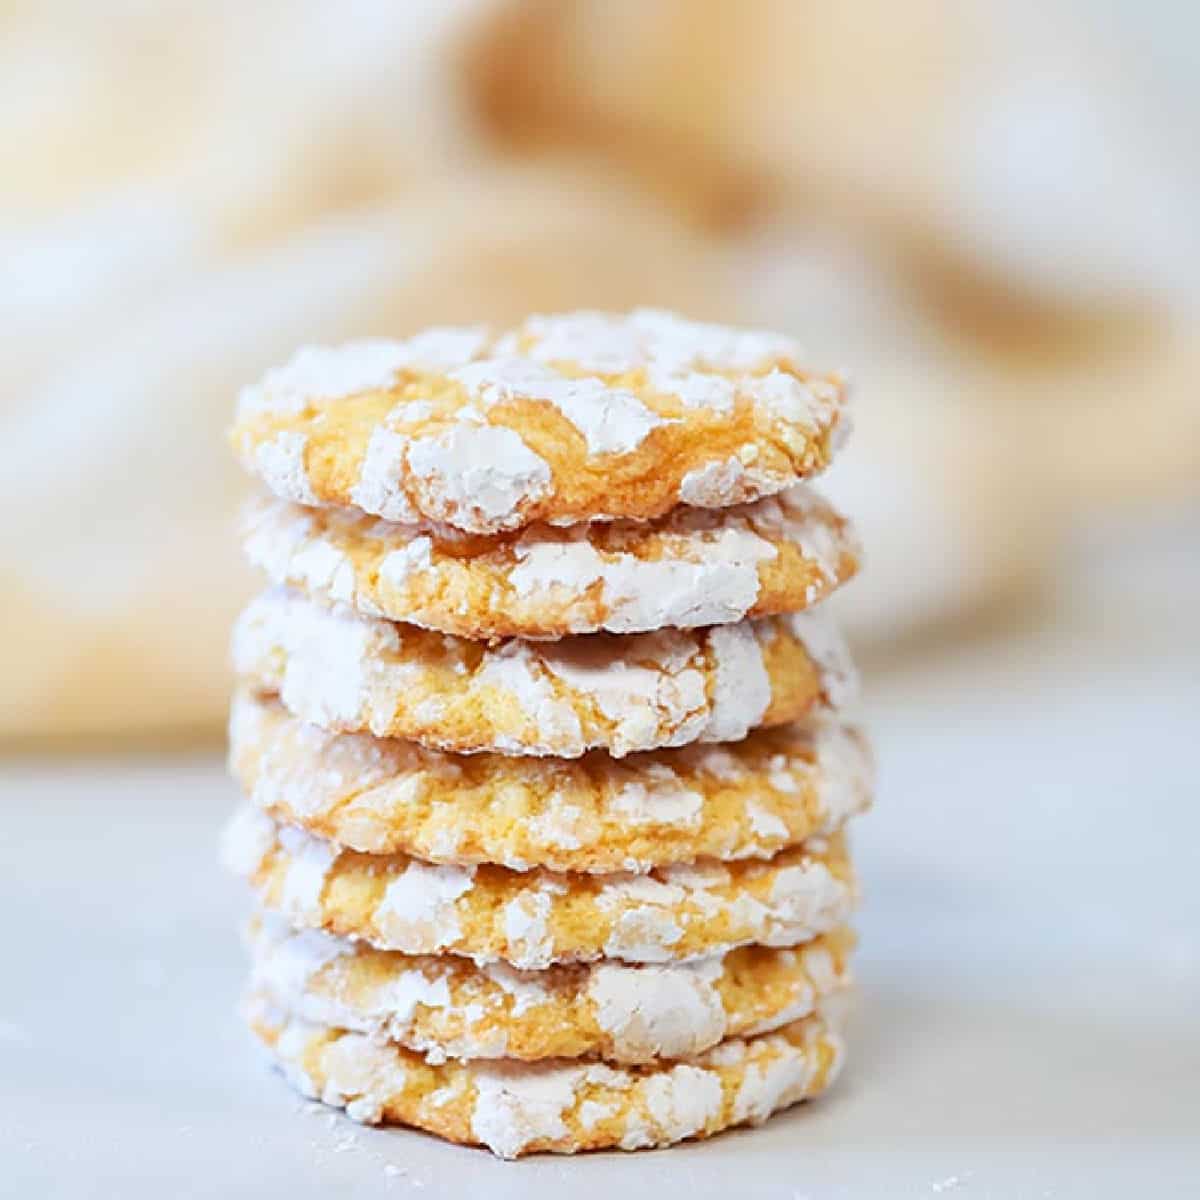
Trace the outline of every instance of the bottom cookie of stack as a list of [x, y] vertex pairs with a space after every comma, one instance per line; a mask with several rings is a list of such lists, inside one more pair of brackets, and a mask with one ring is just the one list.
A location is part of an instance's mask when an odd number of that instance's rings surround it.
[[505, 1159], [533, 1152], [569, 1153], [607, 1148], [638, 1149], [705, 1137], [738, 1125], [764, 1121], [772, 1112], [821, 1093], [837, 1077], [844, 1050], [834, 1022], [819, 1011], [771, 1032], [745, 1038], [731, 1038], [686, 1061], [615, 1067], [597, 1061], [552, 1059], [530, 1064], [507, 1059], [431, 1062], [412, 1050], [362, 1034], [296, 1017], [258, 990], [249, 996], [246, 1008], [249, 1026], [293, 1084], [306, 1095], [343, 1108], [352, 1118], [369, 1123], [398, 1123], [420, 1128], [457, 1143], [483, 1145]]

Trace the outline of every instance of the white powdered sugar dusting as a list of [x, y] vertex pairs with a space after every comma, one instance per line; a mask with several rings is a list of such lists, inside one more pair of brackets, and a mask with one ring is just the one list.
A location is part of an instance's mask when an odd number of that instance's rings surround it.
[[684, 628], [728, 623], [742, 619], [753, 606], [759, 595], [758, 564], [776, 557], [776, 548], [759, 536], [743, 529], [727, 528], [689, 549], [696, 557], [643, 560], [632, 554], [602, 554], [586, 541], [520, 541], [516, 547], [518, 563], [509, 576], [518, 595], [527, 596], [541, 590], [560, 587], [577, 596], [599, 582], [608, 613], [603, 626], [614, 632], [642, 632], [671, 627]]
[[674, 772], [660, 764], [647, 763], [642, 769], [639, 778], [627, 781], [611, 800], [611, 809], [632, 826], [654, 825], [681, 828], [696, 828], [700, 822], [704, 799], [699, 793], [683, 787]]
[[706, 731], [706, 739], [718, 741], [738, 741], [760, 722], [770, 703], [772, 692], [770, 679], [763, 661], [762, 651], [752, 625], [742, 624], [715, 627], [709, 632], [708, 643], [713, 660], [715, 680], [712, 701], [712, 708]]
[[461, 527], [482, 530], [508, 528], [520, 523], [522, 508], [548, 494], [552, 483], [549, 465], [523, 442], [519, 435], [507, 427], [484, 425], [457, 425], [437, 437], [413, 441], [408, 448], [408, 464], [417, 486], [425, 488], [427, 511], [437, 512]]
[[790, 374], [777, 370], [773, 370], [764, 377], [755, 381], [754, 395], [772, 414], [781, 420], [814, 433], [821, 420], [829, 415], [829, 404], [822, 402], [810, 387]]
[[539, 971], [518, 969], [505, 962], [499, 961], [479, 966], [482, 972], [512, 998], [511, 1012], [515, 1016], [522, 1015], [532, 1008], [550, 1003], [553, 999], [553, 994], [545, 981], [547, 977]]
[[507, 959], [514, 965], [523, 969], [537, 969], [549, 965], [553, 957], [553, 942], [548, 923], [552, 905], [552, 897], [544, 892], [526, 892], [510, 901], [504, 908], [504, 930], [511, 949]]
[[407, 349], [404, 342], [380, 339], [351, 341], [338, 347], [320, 346], [303, 347], [283, 366], [269, 370], [259, 383], [244, 388], [240, 394], [238, 412], [240, 417], [263, 412], [295, 414], [315, 400], [345, 397], [390, 386], [397, 372], [407, 363]]
[[278, 841], [289, 857], [279, 908], [287, 916], [300, 920], [317, 920], [320, 916], [320, 904], [328, 874], [337, 856], [337, 849], [331, 843], [315, 838], [292, 826], [286, 826], [278, 831]]
[[817, 786], [825, 828], [836, 829], [848, 818], [862, 811], [868, 805], [872, 791], [873, 761], [865, 740], [854, 734], [842, 723], [830, 720], [820, 720], [814, 724], [815, 755], [818, 767]]
[[574, 1106], [576, 1089], [584, 1080], [586, 1068], [575, 1066], [549, 1066], [505, 1062], [475, 1065], [476, 1098], [471, 1125], [473, 1136], [502, 1158], [514, 1158], [535, 1141], [566, 1138], [568, 1131], [563, 1115]]
[[670, 911], [651, 907], [641, 907], [621, 913], [604, 945], [605, 956], [636, 962], [666, 962], [672, 958], [671, 948], [683, 937], [683, 930]]
[[283, 651], [282, 677], [274, 679], [282, 699], [291, 710], [318, 724], [334, 727], [359, 723], [364, 708], [387, 695], [388, 683], [385, 656], [394, 654], [401, 648], [399, 627], [389, 622], [361, 617], [345, 606], [327, 610], [282, 587], [265, 591], [246, 607], [235, 626], [232, 646], [235, 670], [248, 676], [279, 673], [279, 652]]
[[401, 485], [409, 442], [406, 436], [381, 425], [373, 429], [357, 481], [350, 491], [350, 499], [362, 509], [394, 522], [415, 523], [419, 515]]
[[596, 1019], [601, 1028], [612, 1036], [615, 1051], [626, 1061], [648, 1061], [658, 1057], [675, 1058], [693, 1054], [719, 1040], [724, 1034], [726, 1019], [720, 995], [713, 984], [723, 971], [720, 957], [678, 966], [648, 966], [632, 968], [613, 962], [600, 962], [591, 969], [587, 992], [596, 1007]]
[[768, 811], [758, 804], [750, 801], [746, 807], [747, 816], [753, 833], [758, 837], [778, 841], [787, 837], [789, 832], [786, 824], [775, 814]]
[[301, 504], [315, 506], [320, 502], [313, 489], [307, 474], [305, 459], [308, 442], [307, 434], [296, 431], [279, 431], [267, 440], [257, 445], [254, 451], [255, 469], [268, 487], [282, 497]]
[[787, 619], [795, 636], [801, 641], [810, 657], [819, 669], [822, 687], [828, 704], [834, 708], [844, 707], [856, 698], [858, 691], [858, 677], [845, 642], [838, 628], [828, 616], [820, 611], [807, 610], [789, 615]]
[[221, 862], [230, 872], [241, 877], [249, 877], [257, 871], [265, 858], [274, 848], [276, 841], [275, 826], [271, 819], [255, 807], [243, 806], [238, 809], [223, 830], [221, 840]]
[[371, 999], [374, 1011], [385, 1018], [394, 1035], [406, 1028], [419, 1007], [436, 1008], [449, 1008], [452, 1002], [449, 986], [445, 978], [441, 977], [431, 980], [420, 970], [414, 968], [396, 972], [386, 983], [373, 991]]
[[432, 559], [432, 540], [427, 536], [421, 535], [390, 551], [381, 562], [379, 568], [380, 579], [395, 587], [403, 587], [412, 576], [429, 569]]
[[726, 459], [710, 462], [687, 473], [681, 481], [679, 495], [682, 503], [701, 508], [721, 508], [743, 503], [761, 496], [767, 496], [779, 491], [790, 481], [785, 477], [772, 475], [744, 463], [735, 455]]
[[812, 1082], [815, 1065], [809, 1057], [792, 1053], [772, 1058], [762, 1063], [749, 1063], [734, 1100], [733, 1117], [736, 1122], [748, 1121], [759, 1124], [783, 1104], [804, 1094]]
[[698, 373], [674, 374], [668, 369], [653, 366], [648, 373], [650, 381], [657, 391], [675, 396], [688, 409], [705, 409], [725, 413], [733, 409], [737, 396], [737, 385], [725, 376]]
[[291, 931], [272, 914], [264, 914], [264, 929], [256, 945], [253, 967], [253, 982], [257, 986], [266, 988], [275, 1001], [311, 1020], [325, 1020], [323, 1015], [304, 1011], [305, 994], [313, 979], [330, 963], [354, 952], [348, 942], [316, 929]]
[[643, 1091], [647, 1110], [659, 1128], [661, 1140], [676, 1142], [701, 1132], [720, 1115], [723, 1105], [723, 1090], [719, 1074], [688, 1064], [679, 1064], [668, 1071], [656, 1072], [645, 1080]]
[[545, 739], [552, 740], [555, 744], [573, 746], [582, 744], [583, 734], [578, 716], [571, 706], [557, 694], [551, 682], [540, 669], [537, 653], [530, 644], [514, 639], [503, 644], [497, 652], [486, 661], [479, 675], [479, 685], [510, 693], [525, 714], [533, 721]]
[[641, 445], [648, 433], [663, 423], [663, 419], [649, 409], [631, 392], [610, 386], [599, 378], [568, 378], [528, 358], [486, 359], [452, 372], [451, 377], [462, 384], [486, 407], [512, 400], [541, 400], [557, 408], [583, 435], [589, 454], [617, 454], [631, 452]]
[[324, 1048], [321, 1061], [327, 1076], [320, 1096], [324, 1103], [344, 1107], [349, 1118], [372, 1125], [381, 1121], [384, 1106], [390, 1098], [402, 1092], [406, 1084], [407, 1074], [402, 1060], [389, 1045], [377, 1043], [359, 1034], [347, 1034]]
[[487, 334], [482, 327], [432, 329], [408, 340], [368, 339], [350, 342], [337, 347], [311, 346], [300, 349], [286, 365], [269, 370], [259, 383], [244, 388], [239, 396], [238, 413], [241, 418], [263, 412], [296, 414], [315, 401], [337, 399], [392, 386], [399, 370], [433, 371], [451, 369], [476, 357], [486, 344]]
[[[707, 702], [703, 672], [689, 665], [698, 648], [693, 640], [664, 631], [656, 634], [633, 635], [624, 648], [624, 658], [615, 658], [607, 645], [584, 638], [571, 639], [547, 646], [541, 653], [542, 663], [551, 674], [594, 702], [599, 711], [614, 724], [609, 748], [618, 755], [649, 747], [661, 739], [664, 726], [672, 742], [692, 741], [703, 725]], [[640, 661], [651, 661], [653, 666], [634, 665]]]
[[475, 871], [474, 867], [436, 866], [413, 861], [387, 885], [383, 898], [375, 910], [375, 922], [393, 948], [403, 949], [412, 946], [414, 952], [424, 952], [431, 948], [441, 948], [454, 942], [462, 935], [455, 904], [457, 900], [469, 891], [473, 885]]
[[790, 931], [787, 936], [792, 937], [795, 930], [805, 930], [804, 940], [832, 928], [844, 914], [846, 906], [846, 887], [832, 874], [824, 863], [812, 861], [799, 865], [789, 866], [779, 870], [773, 879], [770, 898], [772, 920]]

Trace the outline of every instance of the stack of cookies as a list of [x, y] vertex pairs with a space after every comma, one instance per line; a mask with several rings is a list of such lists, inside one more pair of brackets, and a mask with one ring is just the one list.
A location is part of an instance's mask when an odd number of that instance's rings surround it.
[[534, 317], [512, 332], [441, 328], [410, 339], [306, 349], [242, 394], [232, 440], [240, 460], [266, 487], [245, 518], [245, 549], [272, 585], [245, 609], [235, 629], [231, 764], [249, 802], [227, 830], [227, 862], [252, 884], [250, 1028], [299, 1089], [364, 1121], [409, 1124], [501, 1154], [654, 1146], [712, 1134], [821, 1092], [836, 1075], [843, 1052], [832, 1010], [846, 986], [856, 888], [841, 826], [870, 803], [870, 759], [862, 737], [835, 714], [853, 692], [853, 672], [837, 633], [814, 606], [857, 570], [857, 546], [847, 523], [801, 481], [824, 468], [848, 428], [842, 379], [805, 370], [791, 340], [643, 312]]

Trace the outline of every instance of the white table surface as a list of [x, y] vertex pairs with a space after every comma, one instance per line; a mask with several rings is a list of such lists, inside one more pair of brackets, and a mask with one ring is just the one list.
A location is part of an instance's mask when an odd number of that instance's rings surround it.
[[1137, 549], [1081, 573], [1025, 630], [989, 637], [873, 679], [867, 705], [882, 762], [881, 800], [855, 836], [868, 898], [861, 917], [860, 1000], [847, 1071], [833, 1095], [751, 1130], [663, 1152], [507, 1162], [410, 1132], [367, 1130], [301, 1102], [253, 1054], [233, 1014], [243, 968], [235, 930], [246, 898], [215, 866], [216, 833], [235, 796], [216, 759], [11, 764], [0, 770], [0, 895], [5, 951], [0, 979], [0, 1195], [18, 1197], [321, 1197], [336, 1196], [611, 1197], [623, 1188], [665, 1187], [677, 1196], [850, 1197], [1170, 1197], [1200, 1195], [1200, 634], [1200, 552], [1176, 538], [1165, 552]]

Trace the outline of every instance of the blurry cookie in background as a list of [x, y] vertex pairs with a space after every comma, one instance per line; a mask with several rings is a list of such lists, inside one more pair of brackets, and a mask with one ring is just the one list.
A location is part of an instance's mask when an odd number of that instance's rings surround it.
[[509, 0], [482, 16], [464, 57], [465, 85], [483, 130], [506, 151], [529, 154], [569, 145], [615, 162], [682, 217], [716, 230], [746, 229], [770, 214], [837, 224], [864, 240], [889, 242], [914, 271], [947, 293], [942, 318], [953, 325], [966, 281], [1000, 305], [1108, 313], [1197, 295], [1200, 236], [1189, 216], [1200, 199], [1200, 168], [1193, 151], [1200, 119], [1179, 123], [1158, 56], [1131, 70], [1128, 48], [1136, 23], [1115, 10], [1082, 21], [1076, 5], [957, 5], [931, 0], [892, 6], [868, 0], [832, 5], [782, 0], [575, 0]]
[[462, 0], [398, 6], [358, 0], [332, 7], [317, 0], [265, 0], [250, 6], [226, 0], [200, 6], [173, 0], [154, 5], [97, 5], [86, 0], [50, 0], [45, 4], [19, 6], [4, 16], [0, 74], [14, 103], [0, 107], [0, 168], [6, 181], [0, 215], [40, 219], [99, 204], [111, 190], [148, 187], [185, 208], [214, 215], [223, 236], [243, 244], [276, 238], [317, 217], [387, 199], [463, 159], [475, 146], [471, 122], [462, 107], [454, 54], [459, 41], [496, 0]]

